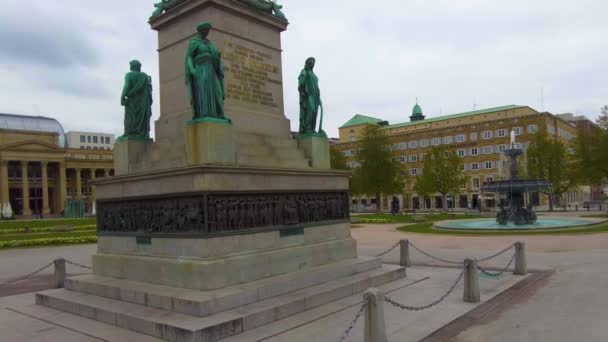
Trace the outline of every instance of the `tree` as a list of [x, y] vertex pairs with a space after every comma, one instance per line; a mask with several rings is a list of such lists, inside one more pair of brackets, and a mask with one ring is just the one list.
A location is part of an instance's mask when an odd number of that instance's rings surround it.
[[578, 172], [582, 179], [591, 184], [602, 184], [608, 177], [608, 130], [594, 130], [590, 132], [579, 132], [574, 143], [575, 151], [575, 163]]
[[341, 151], [332, 146], [331, 148], [330, 146], [330, 165], [332, 169], [342, 170], [346, 170], [349, 169], [347, 165], [346, 158]]
[[548, 179], [552, 184], [554, 193], [559, 200], [564, 193], [573, 189], [578, 185], [580, 177], [574, 155], [568, 151], [568, 147], [563, 143], [556, 139], [550, 138], [545, 130], [541, 130], [533, 136], [527, 151], [527, 173], [530, 178]]
[[608, 130], [608, 105], [606, 105], [601, 108], [601, 112], [600, 115], [597, 120], [597, 123], [602, 129], [607, 130]]
[[401, 174], [401, 166], [399, 162], [394, 159], [390, 148], [391, 144], [388, 136], [376, 126], [369, 126], [364, 132], [360, 145], [361, 148], [358, 154], [358, 160], [361, 166], [354, 171], [353, 180], [351, 184], [351, 191], [355, 194], [361, 194], [372, 195], [376, 197], [377, 212], [381, 212], [381, 195], [384, 194], [388, 195], [397, 193], [403, 189], [404, 183]]
[[432, 147], [430, 151], [425, 158], [422, 173], [416, 179], [416, 190], [418, 194], [424, 196], [439, 192], [442, 196], [445, 209], [446, 207], [446, 197], [449, 193], [455, 195], [459, 193], [462, 185], [468, 180], [464, 173], [462, 159], [453, 151], [444, 146]]

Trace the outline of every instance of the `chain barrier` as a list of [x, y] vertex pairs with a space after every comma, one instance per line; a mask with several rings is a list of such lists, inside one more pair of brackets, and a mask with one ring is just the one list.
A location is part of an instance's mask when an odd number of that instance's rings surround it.
[[516, 245], [514, 244], [513, 244], [508, 247], [495, 254], [485, 258], [477, 260], [480, 262], [488, 261], [497, 257], [507, 252]]
[[456, 280], [444, 295], [439, 298], [431, 303], [423, 306], [410, 306], [404, 305], [393, 300], [386, 296], [384, 300], [388, 303], [394, 306], [403, 310], [414, 311], [420, 311], [428, 309], [433, 307], [437, 305], [446, 299], [456, 288], [463, 278], [465, 271], [463, 266], [463, 269]]
[[410, 246], [422, 254], [428, 257], [438, 261], [450, 264], [459, 265], [463, 263], [461, 262], [456, 262], [440, 258], [432, 255], [424, 251], [413, 244], [413, 243], [409, 242]]
[[400, 242], [398, 242], [386, 251], [375, 256], [376, 257], [382, 257], [387, 254], [391, 252], [393, 250], [400, 245]]
[[511, 266], [515, 260], [516, 253], [515, 255], [515, 252], [506, 266], [505, 268], [498, 272], [491, 272], [485, 269], [480, 266], [478, 266], [478, 270], [490, 277], [499, 277], [506, 273]]
[[348, 327], [342, 335], [337, 341], [338, 342], [342, 342], [346, 341], [346, 340], [353, 329], [357, 322], [363, 314], [367, 306], [367, 302], [368, 301], [364, 300], [359, 309], [354, 319], [353, 319]]
[[89, 270], [93, 270], [93, 268], [89, 266], [83, 265], [69, 260], [65, 259], [66, 263], [74, 266]]
[[54, 264], [54, 262], [50, 262], [50, 263], [44, 266], [37, 270], [26, 275], [25, 276], [1, 283], [0, 282], [0, 287], [16, 283], [23, 280], [27, 279], [41, 272], [50, 267]]

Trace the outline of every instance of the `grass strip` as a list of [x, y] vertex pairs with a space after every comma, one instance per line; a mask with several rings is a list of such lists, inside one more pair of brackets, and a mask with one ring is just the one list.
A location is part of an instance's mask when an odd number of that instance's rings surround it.
[[26, 226], [30, 228], [51, 228], [57, 226], [72, 226], [76, 227], [96, 225], [96, 218], [85, 218], [83, 219], [59, 219], [37, 220], [28, 220], [4, 221], [0, 221], [0, 231], [4, 230], [19, 229], [23, 230]]
[[14, 240], [0, 241], [0, 249], [19, 248], [39, 247], [48, 246], [70, 245], [81, 244], [91, 244], [97, 242], [97, 238], [96, 234], [91, 236], [69, 237], [62, 237], [44, 238], [28, 240]]

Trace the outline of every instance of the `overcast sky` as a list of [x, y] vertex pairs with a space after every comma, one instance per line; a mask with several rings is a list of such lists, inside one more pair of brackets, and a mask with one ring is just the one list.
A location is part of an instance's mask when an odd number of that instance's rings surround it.
[[[393, 123], [407, 121], [417, 96], [426, 115], [431, 117], [490, 107], [512, 104], [527, 105], [541, 111], [541, 89], [544, 89], [544, 109], [554, 113], [573, 112], [595, 118], [601, 106], [608, 103], [608, 45], [608, 0], [510, 0], [387, 0], [365, 1], [339, 0], [283, 0], [284, 11], [291, 24], [283, 36], [285, 109], [294, 129], [298, 120], [297, 77], [307, 56], [315, 56], [326, 115], [325, 130], [332, 136], [337, 136], [337, 128], [356, 113], [383, 118]], [[44, 0], [2, 0], [0, 15], [0, 112], [57, 117], [67, 130], [88, 130], [121, 134], [123, 113], [119, 100], [124, 75], [132, 58], [139, 59], [158, 87], [158, 68], [156, 32], [150, 29], [147, 20], [153, 9], [154, 0], [64, 0], [51, 2]], [[155, 94], [154, 118], [159, 116], [158, 98]]]

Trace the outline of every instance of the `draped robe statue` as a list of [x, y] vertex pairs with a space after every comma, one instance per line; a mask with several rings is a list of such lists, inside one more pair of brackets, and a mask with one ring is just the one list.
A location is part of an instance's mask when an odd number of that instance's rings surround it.
[[315, 59], [311, 57], [306, 60], [305, 67], [301, 72], [298, 79], [298, 88], [300, 96], [300, 125], [299, 134], [309, 134], [316, 133], [316, 125], [319, 109], [321, 105], [320, 91], [319, 87], [318, 78], [313, 71], [315, 63]]
[[121, 105], [125, 107], [124, 128], [124, 132], [123, 139], [136, 140], [149, 140], [150, 123], [150, 119], [152, 115], [151, 107], [152, 103], [152, 90], [151, 77], [141, 71], [141, 63], [136, 60], [130, 62], [131, 71], [125, 75], [125, 82], [121, 97]]
[[210, 23], [203, 23], [197, 27], [198, 35], [189, 41], [186, 57], [185, 68], [185, 78], [187, 89], [191, 104], [193, 113], [193, 120], [197, 120], [206, 117], [210, 117], [224, 119], [224, 75], [223, 64], [220, 53], [214, 43], [208, 40], [207, 36], [211, 28]]

